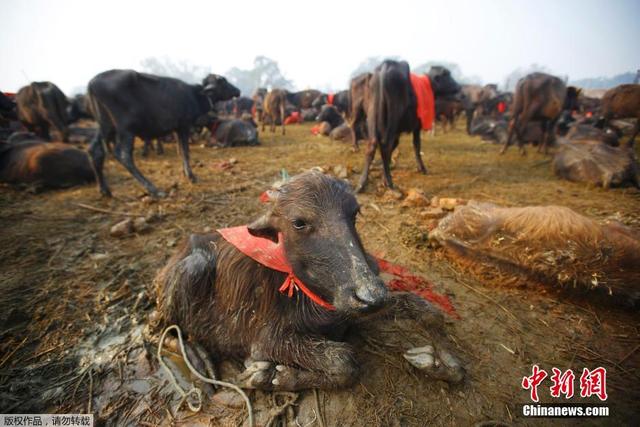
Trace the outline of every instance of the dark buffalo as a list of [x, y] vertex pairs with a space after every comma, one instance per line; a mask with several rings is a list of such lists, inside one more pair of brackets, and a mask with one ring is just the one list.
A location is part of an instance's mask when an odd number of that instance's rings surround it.
[[[270, 204], [266, 213], [248, 226], [248, 232], [257, 239], [269, 239], [282, 244], [294, 275], [330, 306], [319, 305], [301, 291], [290, 295], [278, 291], [288, 275], [263, 266], [237, 249], [218, 232], [191, 235], [156, 278], [157, 316], [153, 316], [152, 330], [176, 323], [188, 337], [187, 352], [195, 355], [196, 366], [212, 366], [206, 353], [219, 359], [244, 359], [246, 369], [234, 382], [241, 387], [268, 390], [293, 391], [314, 388], [332, 389], [350, 386], [357, 380], [359, 369], [352, 346], [344, 341], [347, 328], [372, 319], [365, 314], [377, 311], [376, 316], [386, 321], [396, 314], [410, 317], [430, 331], [442, 331], [443, 316], [427, 302], [412, 294], [388, 291], [379, 275], [376, 260], [365, 252], [355, 226], [359, 205], [346, 182], [318, 173], [307, 173], [294, 177], [276, 190], [269, 192]], [[439, 337], [429, 351], [432, 357], [423, 368], [430, 376], [454, 382], [462, 381], [464, 370], [448, 350], [446, 340]], [[404, 357], [423, 351], [424, 347], [407, 350]]]
[[335, 106], [331, 105], [324, 105], [319, 113], [316, 118], [316, 121], [321, 122], [328, 122], [331, 128], [331, 130], [343, 124], [345, 121]]
[[235, 119], [221, 120], [213, 125], [214, 130], [213, 135], [217, 145], [221, 147], [250, 146], [259, 145], [257, 127], [249, 115], [249, 120], [239, 119]]
[[495, 99], [498, 95], [495, 85], [487, 85], [483, 86], [477, 85], [462, 85], [461, 87], [462, 101], [464, 106], [467, 122], [467, 132], [471, 135], [471, 123], [478, 108], [487, 105], [491, 100]]
[[629, 145], [633, 145], [635, 138], [640, 132], [640, 84], [624, 84], [609, 90], [605, 93], [602, 99], [602, 103], [601, 112], [602, 116], [599, 125], [603, 127], [607, 126], [610, 120], [614, 119], [633, 118], [637, 119], [636, 123], [629, 141]]
[[451, 130], [455, 127], [455, 121], [458, 116], [464, 109], [462, 101], [456, 96], [443, 96], [435, 99], [435, 107], [436, 111], [435, 116], [438, 121], [442, 124], [443, 132], [447, 132], [447, 124]]
[[528, 75], [518, 81], [516, 88], [512, 110], [513, 116], [510, 123], [508, 138], [500, 153], [504, 153], [510, 144], [515, 132], [521, 153], [525, 153], [522, 134], [530, 120], [540, 120], [544, 128], [544, 139], [537, 150], [547, 152], [553, 137], [554, 127], [564, 108], [567, 95], [567, 87], [563, 81], [557, 77], [543, 73], [537, 72]]
[[434, 95], [436, 99], [440, 97], [449, 97], [457, 95], [461, 90], [461, 86], [453, 78], [450, 72], [446, 67], [440, 66], [432, 66], [427, 74], [429, 77]]
[[0, 93], [0, 121], [4, 121], [17, 120], [17, 107], [15, 101], [8, 96], [1, 92]]
[[[387, 187], [394, 188], [390, 172], [391, 155], [399, 143], [400, 134], [404, 132], [411, 132], [413, 136], [413, 143], [415, 156], [419, 172], [426, 174], [427, 170], [423, 163], [420, 152], [421, 140], [421, 122], [417, 115], [417, 100], [411, 83], [409, 65], [404, 61], [384, 60], [375, 70], [366, 84], [364, 96], [352, 91], [352, 102], [360, 102], [358, 98], [362, 98], [362, 104], [357, 107], [361, 110], [351, 113], [357, 118], [352, 127], [357, 141], [359, 131], [363, 128], [363, 124], [358, 122], [366, 118], [366, 129], [368, 142], [363, 171], [357, 189], [358, 193], [363, 191], [368, 179], [370, 166], [375, 156], [376, 148], [380, 148], [384, 173], [384, 181]], [[361, 82], [355, 82], [357, 87]]]
[[262, 118], [262, 130], [264, 133], [266, 122], [269, 122], [270, 126], [271, 132], [275, 132], [276, 125], [279, 123], [282, 127], [282, 135], [285, 135], [285, 119], [287, 115], [286, 106], [287, 108], [287, 91], [280, 89], [274, 89], [267, 94], [264, 99]]
[[329, 104], [335, 106], [338, 111], [342, 114], [346, 114], [349, 110], [349, 90], [344, 90], [336, 93], [332, 95], [328, 94], [323, 94], [316, 98], [313, 103], [313, 107], [319, 109], [324, 105]]
[[93, 119], [93, 115], [90, 108], [87, 96], [86, 95], [78, 94], [69, 100], [69, 105], [67, 109], [67, 115], [69, 123], [73, 123], [79, 120], [84, 119]]
[[34, 82], [29, 85], [24, 87], [19, 90], [16, 96], [18, 118], [30, 131], [47, 140], [51, 140], [50, 130], [52, 129], [57, 132], [56, 139], [66, 141], [68, 137], [68, 130], [67, 126], [68, 122], [67, 110], [69, 103], [63, 92], [54, 84], [50, 82]]
[[62, 188], [94, 182], [95, 176], [86, 152], [64, 143], [51, 143], [37, 139], [33, 134], [21, 135], [18, 142], [0, 142], [0, 182], [16, 184], [32, 184], [40, 187], [53, 188]]
[[350, 88], [349, 101], [350, 106], [346, 115], [350, 123], [353, 130], [353, 141], [352, 143], [354, 151], [358, 149], [358, 142], [366, 137], [367, 133], [367, 125], [366, 120], [370, 94], [369, 85], [372, 73], [365, 73], [353, 78], [350, 83]]
[[176, 79], [135, 72], [131, 70], [111, 70], [97, 75], [89, 82], [88, 93], [93, 111], [100, 128], [89, 149], [101, 193], [105, 195], [111, 194], [103, 174], [104, 152], [102, 140], [115, 140], [114, 154], [116, 158], [146, 189], [152, 196], [164, 196], [153, 184], [142, 175], [135, 165], [133, 158], [133, 145], [135, 135], [144, 139], [161, 137], [176, 131], [179, 142], [179, 151], [182, 157], [184, 174], [192, 181], [196, 180], [189, 163], [189, 137], [192, 126], [212, 109], [215, 102], [229, 99], [241, 93], [223, 77], [211, 74], [204, 79], [202, 85], [190, 85]]
[[293, 105], [297, 110], [311, 108], [315, 100], [322, 94], [319, 90], [309, 89], [292, 93], [288, 92], [286, 93], [287, 101]]

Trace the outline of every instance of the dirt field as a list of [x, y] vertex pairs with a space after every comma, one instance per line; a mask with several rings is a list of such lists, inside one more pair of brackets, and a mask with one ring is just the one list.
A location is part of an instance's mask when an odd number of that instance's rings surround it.
[[[202, 412], [193, 416], [185, 406], [176, 411], [179, 398], [158, 368], [153, 345], [146, 350], [140, 333], [155, 304], [151, 281], [182, 238], [195, 231], [244, 224], [261, 212], [258, 195], [278, 178], [281, 168], [292, 174], [317, 166], [330, 170], [339, 164], [350, 170], [349, 180], [354, 184], [361, 169], [363, 152], [353, 153], [349, 146], [310, 135], [310, 125], [288, 126], [286, 135], [262, 133], [260, 148], [213, 149], [192, 145], [192, 165], [200, 180], [194, 185], [183, 179], [175, 144], [167, 144], [165, 156], [140, 157], [141, 144], [136, 147], [137, 162], [144, 174], [170, 195], [159, 202], [150, 202], [130, 175], [110, 158], [105, 168], [115, 198], [104, 200], [93, 186], [37, 194], [6, 186], [0, 192], [0, 413], [90, 412], [106, 425], [236, 425], [246, 421], [246, 412], [235, 398], [223, 394], [207, 402]], [[447, 330], [469, 375], [458, 387], [430, 380], [414, 370], [397, 354], [398, 340], [419, 341], [410, 325], [385, 324], [375, 337], [355, 332], [350, 338], [357, 346], [364, 370], [358, 385], [347, 391], [277, 395], [249, 392], [259, 426], [273, 417], [274, 425], [376, 425], [470, 425], [491, 421], [508, 425], [589, 424], [638, 425], [640, 393], [640, 334], [637, 313], [622, 310], [592, 298], [579, 298], [538, 284], [517, 288], [475, 276], [448, 259], [444, 252], [427, 246], [428, 222], [420, 216], [421, 208], [404, 207], [379, 188], [381, 169], [377, 162], [366, 193], [358, 196], [363, 213], [358, 226], [366, 248], [429, 279], [452, 300], [462, 320], [448, 319]], [[552, 173], [550, 160], [530, 150], [524, 158], [513, 147], [502, 157], [498, 148], [460, 130], [425, 138], [423, 149], [428, 176], [417, 174], [409, 138], [403, 138], [393, 176], [400, 189], [418, 188], [428, 195], [489, 201], [506, 206], [561, 204], [596, 219], [615, 218], [640, 231], [640, 192], [632, 188], [604, 190], [558, 180]], [[519, 404], [529, 402], [529, 392], [521, 388], [522, 377], [530, 374], [533, 363], [546, 370], [572, 368], [578, 378], [583, 368], [606, 367], [610, 418], [595, 420], [534, 420], [521, 418]], [[109, 228], [129, 216], [146, 216], [151, 230], [121, 238], [110, 237]], [[237, 361], [222, 365], [223, 379], [238, 371]], [[566, 401], [549, 398], [549, 380], [539, 389], [542, 401]], [[279, 412], [270, 410], [288, 400], [296, 403]], [[219, 164], [233, 157], [239, 161], [229, 170]], [[575, 403], [599, 402], [580, 398], [577, 378]]]

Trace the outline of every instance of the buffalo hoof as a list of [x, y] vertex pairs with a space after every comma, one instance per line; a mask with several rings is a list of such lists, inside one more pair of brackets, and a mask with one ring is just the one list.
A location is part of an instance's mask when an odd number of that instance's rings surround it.
[[465, 372], [457, 359], [450, 353], [443, 349], [436, 349], [431, 345], [427, 345], [422, 347], [418, 347], [407, 350], [403, 356], [411, 365], [424, 372], [429, 376], [435, 379], [442, 380], [452, 383], [458, 383], [464, 379]]
[[159, 190], [154, 190], [156, 191], [150, 191], [149, 193], [152, 198], [157, 199], [167, 198], [167, 193], [163, 191]]
[[365, 188], [365, 185], [361, 185], [359, 184], [355, 189], [355, 193], [363, 193]]
[[103, 188], [99, 190], [101, 191], [100, 192], [103, 197], [111, 198], [112, 196], [112, 195], [111, 191], [107, 188]]
[[198, 179], [195, 174], [192, 174], [188, 176], [189, 181], [192, 183], [197, 183], [198, 181]]
[[274, 367], [273, 363], [266, 361], [253, 361], [247, 365], [245, 370], [236, 377], [236, 383], [240, 388], [255, 389], [267, 389], [271, 388], [271, 384], [274, 374]]

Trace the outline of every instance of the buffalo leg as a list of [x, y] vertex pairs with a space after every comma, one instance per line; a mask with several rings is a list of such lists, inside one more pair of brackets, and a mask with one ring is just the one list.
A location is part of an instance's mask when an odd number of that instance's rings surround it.
[[139, 181], [151, 195], [155, 197], [163, 197], [164, 193], [159, 191], [149, 180], [145, 178], [135, 165], [133, 157], [133, 153], [134, 135], [126, 133], [122, 134], [118, 133], [114, 150], [114, 154], [116, 158], [131, 174], [134, 178]]
[[161, 138], [158, 138], [156, 141], [156, 152], [158, 155], [162, 155], [164, 154], [164, 150], [163, 145]]
[[195, 183], [198, 180], [192, 171], [190, 166], [189, 143], [189, 131], [178, 131], [178, 142], [179, 152], [181, 156], [183, 164], [183, 170], [184, 174], [190, 181]]
[[414, 152], [416, 160], [418, 172], [424, 174], [428, 173], [421, 156], [421, 131], [419, 127], [413, 131], [413, 142]]
[[518, 116], [514, 116], [514, 117], [509, 124], [508, 133], [508, 135], [504, 145], [500, 152], [500, 154], [504, 154], [511, 143], [513, 136], [513, 134], [518, 126]]
[[286, 129], [285, 122], [285, 116], [286, 112], [285, 111], [285, 106], [283, 102], [280, 107], [280, 112], [282, 120], [281, 119], [282, 131], [282, 135], [285, 135], [285, 127]]
[[147, 138], [145, 138], [143, 147], [142, 154], [143, 157], [147, 157], [149, 153], [152, 143], [151, 139]]
[[98, 130], [91, 143], [88, 150], [91, 162], [99, 187], [99, 189], [102, 195], [110, 197], [111, 196], [111, 192], [104, 177], [103, 170], [105, 155], [101, 131]]
[[393, 189], [394, 187], [391, 175], [390, 167], [393, 148], [393, 143], [390, 139], [384, 142], [386, 143], [380, 145], [380, 150], [382, 159], [384, 178], [385, 184], [389, 189]]
[[369, 173], [371, 165], [374, 159], [377, 146], [377, 142], [374, 140], [368, 140], [365, 155], [365, 162], [361, 176], [356, 191], [358, 193], [363, 191], [365, 187], [368, 180]]
[[[352, 350], [348, 344], [315, 338], [294, 335], [288, 337], [286, 341], [277, 342], [258, 348], [252, 348], [251, 358], [244, 362], [247, 368], [239, 377], [237, 381], [239, 386], [245, 388], [255, 388], [267, 390], [294, 391], [315, 388], [323, 388], [327, 389], [347, 387], [353, 384], [357, 377], [359, 370]], [[272, 342], [267, 339], [262, 342]]]

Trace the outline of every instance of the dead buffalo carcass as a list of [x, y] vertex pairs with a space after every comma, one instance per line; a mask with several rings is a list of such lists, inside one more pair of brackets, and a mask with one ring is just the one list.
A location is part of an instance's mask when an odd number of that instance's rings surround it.
[[430, 234], [430, 240], [444, 247], [449, 253], [480, 274], [501, 282], [515, 279], [523, 279], [520, 283], [545, 283], [586, 290], [601, 290], [603, 294], [612, 296], [616, 302], [637, 307], [640, 296], [640, 237], [630, 229], [618, 223], [600, 224], [565, 207], [555, 206], [539, 206], [506, 208], [487, 203], [472, 202], [467, 205], [459, 207], [451, 214], [441, 220], [438, 225]]
[[630, 184], [640, 188], [638, 180], [638, 164], [633, 150], [630, 146], [613, 147], [597, 139], [579, 139], [577, 140], [564, 140], [559, 144], [559, 148], [553, 159], [553, 168], [556, 175], [561, 178], [576, 182], [584, 182], [605, 188]]
[[280, 123], [282, 130], [282, 135], [285, 135], [285, 124], [287, 101], [287, 92], [282, 89], [274, 89], [265, 95], [263, 106], [263, 111], [261, 119], [262, 131], [264, 132], [266, 124], [269, 121], [271, 132], [275, 132], [276, 124]]
[[95, 178], [87, 153], [83, 151], [64, 143], [50, 143], [32, 138], [23, 138], [16, 142], [0, 142], [0, 182], [16, 184], [32, 184], [38, 187], [49, 188], [64, 188], [93, 182]]
[[515, 133], [518, 139], [518, 145], [522, 154], [525, 154], [524, 143], [521, 135], [530, 120], [541, 120], [544, 131], [544, 137], [542, 142], [538, 147], [538, 151], [548, 152], [548, 147], [553, 140], [555, 125], [563, 109], [572, 109], [577, 102], [577, 94], [572, 92], [575, 99], [567, 97], [567, 85], [557, 77], [548, 74], [536, 72], [528, 75], [519, 80], [516, 87], [512, 109], [513, 116], [509, 128], [509, 132], [507, 140], [500, 153], [505, 153]]
[[247, 120], [241, 119], [233, 119], [221, 120], [213, 124], [214, 131], [213, 135], [216, 145], [221, 147], [252, 146], [259, 145], [257, 127], [251, 118]]
[[640, 84], [623, 84], [607, 91], [603, 96], [601, 107], [602, 119], [599, 124], [604, 127], [608, 125], [610, 120], [615, 119], [633, 118], [637, 119], [630, 138], [629, 143], [633, 144], [637, 135], [640, 131]]
[[[316, 172], [308, 172], [291, 178], [278, 188], [267, 193], [269, 204], [265, 214], [249, 225], [218, 230], [214, 233], [192, 235], [159, 273], [155, 281], [158, 315], [153, 317], [151, 329], [176, 324], [187, 334], [192, 349], [186, 353], [203, 354], [202, 349], [219, 359], [244, 359], [247, 368], [236, 381], [240, 387], [290, 391], [312, 388], [329, 389], [350, 386], [357, 378], [359, 369], [351, 346], [343, 340], [345, 331], [368, 313], [385, 314], [385, 309], [399, 308], [399, 313], [419, 319], [420, 325], [434, 329], [442, 329], [442, 315], [424, 300], [411, 293], [389, 292], [379, 276], [376, 260], [365, 252], [355, 226], [359, 205], [347, 182]], [[438, 341], [432, 346], [406, 351], [405, 358], [421, 368], [434, 377], [451, 381], [461, 381], [464, 370], [446, 349], [446, 343]], [[430, 354], [416, 355], [425, 351]]]
[[192, 126], [212, 109], [215, 102], [230, 99], [241, 94], [238, 89], [221, 76], [210, 74], [203, 81], [202, 85], [191, 85], [177, 79], [152, 75], [131, 70], [110, 70], [97, 75], [88, 83], [88, 95], [90, 99], [91, 110], [99, 125], [100, 129], [90, 146], [89, 150], [101, 193], [109, 197], [111, 193], [103, 174], [104, 154], [103, 141], [115, 140], [114, 154], [116, 158], [152, 196], [164, 196], [136, 167], [133, 157], [133, 147], [135, 135], [145, 139], [159, 138], [176, 131], [185, 176], [194, 183], [196, 179], [189, 164], [189, 138]]
[[54, 136], [57, 140], [67, 141], [68, 135], [68, 130], [67, 126], [68, 122], [67, 110], [69, 103], [63, 92], [54, 84], [50, 82], [33, 82], [30, 84], [20, 89], [16, 95], [17, 110], [19, 120], [31, 131], [35, 133], [40, 137], [46, 140], [51, 140], [50, 130], [52, 129], [58, 134]]

